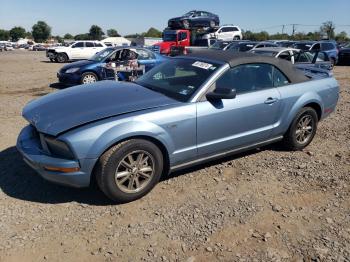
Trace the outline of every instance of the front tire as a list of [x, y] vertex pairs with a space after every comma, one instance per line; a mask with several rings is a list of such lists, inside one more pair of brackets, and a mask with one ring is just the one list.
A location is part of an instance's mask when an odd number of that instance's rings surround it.
[[299, 111], [289, 128], [284, 137], [284, 144], [288, 149], [293, 150], [301, 150], [311, 143], [316, 133], [317, 128], [318, 118], [316, 111], [310, 107], [305, 107]]
[[59, 53], [56, 58], [57, 62], [62, 63], [66, 63], [68, 60], [68, 56], [64, 53]]
[[98, 81], [98, 78], [96, 74], [92, 72], [85, 72], [87, 73], [83, 73], [81, 79], [81, 84], [89, 84], [94, 83]]
[[212, 28], [214, 28], [216, 25], [215, 21], [211, 20], [209, 23], [209, 27]]
[[114, 146], [107, 151], [100, 157], [95, 173], [98, 185], [102, 192], [110, 199], [118, 203], [124, 203], [136, 200], [142, 197], [152, 190], [159, 180], [163, 171], [163, 156], [159, 148], [154, 144], [146, 140], [140, 139], [130, 139]]

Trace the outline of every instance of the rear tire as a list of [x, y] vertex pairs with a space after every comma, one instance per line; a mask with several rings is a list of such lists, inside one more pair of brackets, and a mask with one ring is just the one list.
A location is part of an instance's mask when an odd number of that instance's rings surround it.
[[283, 142], [286, 148], [290, 150], [301, 150], [311, 143], [316, 133], [317, 128], [318, 118], [316, 111], [310, 107], [306, 107], [301, 109], [295, 117], [289, 128], [284, 136]]
[[133, 201], [142, 197], [152, 190], [159, 180], [163, 171], [163, 156], [159, 148], [149, 141], [141, 139], [130, 139], [114, 146], [105, 152], [100, 158], [96, 167], [95, 172], [96, 179], [99, 187], [106, 196], [115, 202], [122, 203]]
[[68, 56], [64, 53], [59, 53], [56, 58], [57, 62], [62, 63], [66, 63], [68, 60]]
[[240, 37], [238, 36], [236, 36], [232, 39], [235, 40], [240, 40]]

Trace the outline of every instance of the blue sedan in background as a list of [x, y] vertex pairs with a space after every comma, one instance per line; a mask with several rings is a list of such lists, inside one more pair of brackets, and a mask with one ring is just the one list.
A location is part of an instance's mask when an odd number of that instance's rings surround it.
[[[110, 47], [99, 52], [89, 59], [75, 62], [68, 64], [61, 68], [57, 74], [60, 83], [66, 85], [87, 84], [102, 80], [115, 80], [115, 74], [114, 70], [106, 65], [112, 63], [123, 63], [129, 61], [131, 53], [136, 54], [136, 58], [139, 65], [143, 65], [146, 73], [155, 66], [163, 62], [166, 58], [145, 48], [135, 47]], [[124, 75], [119, 75], [122, 80]]]

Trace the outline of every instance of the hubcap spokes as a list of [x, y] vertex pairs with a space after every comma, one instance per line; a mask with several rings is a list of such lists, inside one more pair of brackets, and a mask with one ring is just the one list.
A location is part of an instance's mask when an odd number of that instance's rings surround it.
[[124, 192], [129, 193], [135, 193], [143, 189], [151, 180], [153, 176], [154, 172], [154, 160], [152, 156], [148, 152], [141, 150], [132, 152], [125, 156], [119, 164], [116, 171], [115, 176], [115, 181], [118, 188]]
[[96, 78], [94, 76], [90, 75], [86, 75], [83, 80], [84, 85], [85, 84], [92, 83], [96, 82]]
[[303, 144], [307, 142], [311, 138], [313, 130], [313, 120], [311, 116], [309, 115], [304, 115], [299, 121], [297, 125], [296, 132], [296, 139], [298, 143]]

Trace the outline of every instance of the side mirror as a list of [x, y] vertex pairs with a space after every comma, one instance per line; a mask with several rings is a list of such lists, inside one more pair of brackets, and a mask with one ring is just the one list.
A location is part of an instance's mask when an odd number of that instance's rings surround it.
[[227, 99], [234, 99], [236, 96], [236, 90], [232, 88], [218, 87], [213, 91], [206, 94], [207, 99], [210, 100]]

